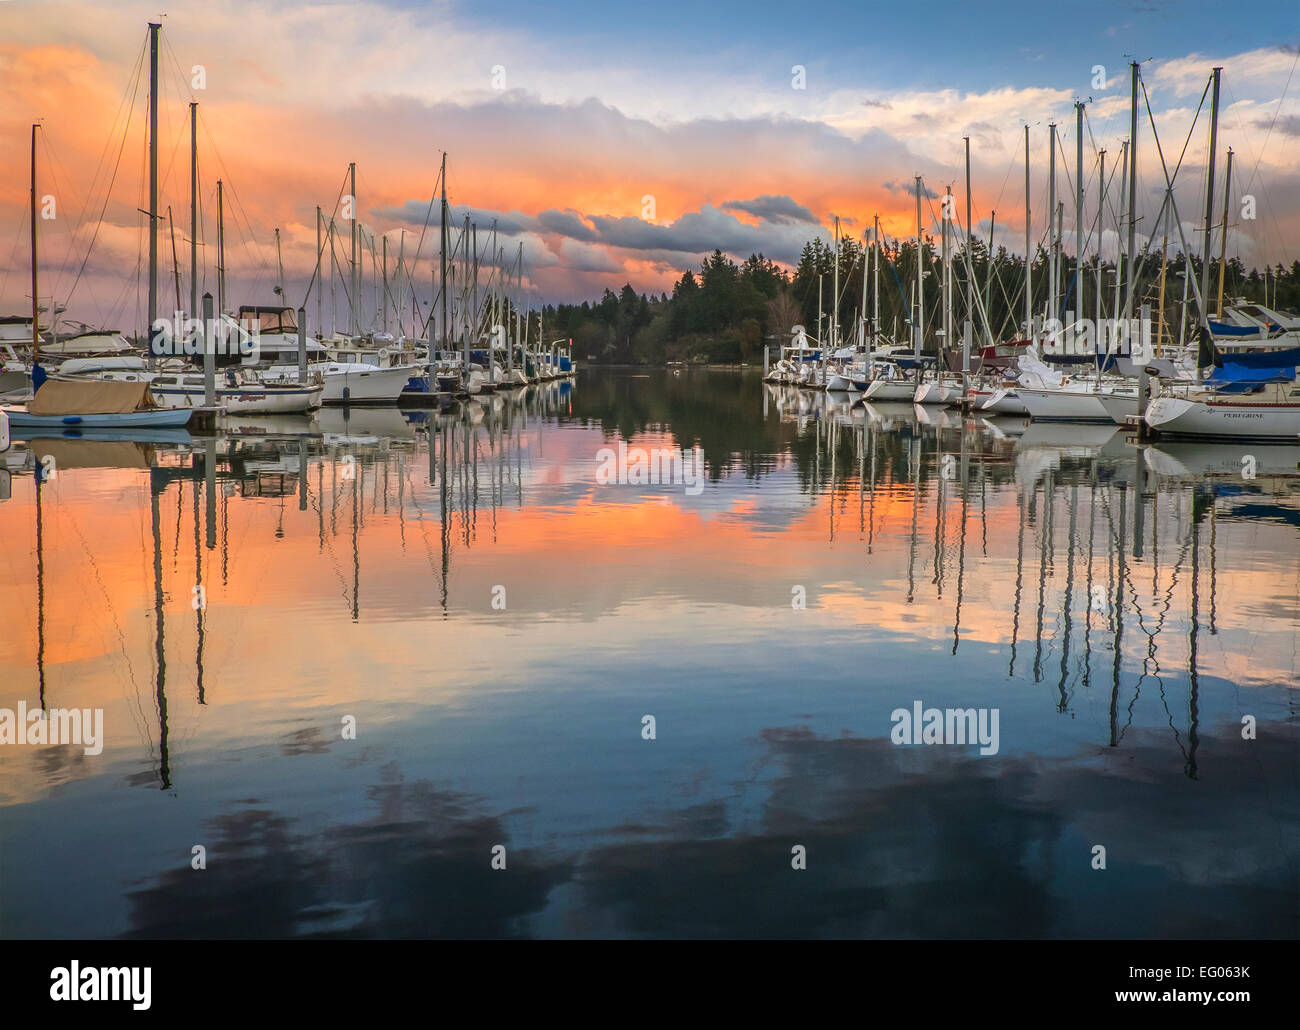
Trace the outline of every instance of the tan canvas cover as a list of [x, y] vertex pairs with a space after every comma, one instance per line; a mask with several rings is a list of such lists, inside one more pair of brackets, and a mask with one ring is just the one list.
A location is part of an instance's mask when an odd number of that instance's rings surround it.
[[50, 379], [41, 386], [28, 406], [28, 413], [39, 416], [80, 415], [115, 413], [129, 413], [155, 406], [147, 383], [98, 380], [77, 381]]

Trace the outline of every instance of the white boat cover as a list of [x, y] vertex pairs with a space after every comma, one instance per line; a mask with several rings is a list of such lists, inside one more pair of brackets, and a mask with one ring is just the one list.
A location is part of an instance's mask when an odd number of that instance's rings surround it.
[[134, 353], [134, 347], [120, 333], [104, 332], [84, 334], [42, 344], [40, 349], [43, 355], [62, 355], [125, 354]]
[[1020, 373], [1017, 380], [1021, 386], [1032, 389], [1053, 388], [1060, 387], [1064, 381], [1064, 376], [1047, 365], [1039, 358], [1036, 346], [1030, 346], [1018, 357], [1018, 366]]

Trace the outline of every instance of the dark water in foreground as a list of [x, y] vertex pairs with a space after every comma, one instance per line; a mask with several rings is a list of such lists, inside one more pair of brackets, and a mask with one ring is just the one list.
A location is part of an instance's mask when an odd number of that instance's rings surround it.
[[[442, 936], [1295, 937], [1300, 931], [1300, 689], [1300, 447], [1195, 444], [1138, 449], [1109, 429], [995, 423], [906, 407], [862, 410], [764, 387], [752, 373], [587, 371], [578, 380], [435, 415], [374, 411], [252, 422], [213, 443], [17, 442], [0, 481], [0, 706], [103, 708], [104, 750], [0, 743], [0, 937]], [[705, 486], [597, 484], [600, 450], [622, 438], [633, 448], [701, 447]], [[997, 753], [967, 744], [894, 745], [891, 713], [915, 704], [997, 711]], [[56, 476], [37, 490], [32, 468], [52, 462]], [[206, 869], [190, 868], [194, 845], [206, 848]]]

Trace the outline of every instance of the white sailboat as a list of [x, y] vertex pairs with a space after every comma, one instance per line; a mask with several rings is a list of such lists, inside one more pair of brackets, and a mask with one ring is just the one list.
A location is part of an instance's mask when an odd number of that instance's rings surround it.
[[[875, 403], [900, 402], [914, 402], [918, 384], [916, 380], [908, 377], [896, 361], [878, 362], [875, 368], [876, 374], [865, 392], [864, 400]], [[922, 219], [922, 178], [918, 175], [915, 179], [917, 246], [916, 279], [913, 293], [915, 304], [911, 320], [913, 359], [919, 364], [923, 347], [925, 319], [923, 283], [923, 271], [925, 263], [925, 248]]]
[[979, 382], [970, 386], [967, 392], [967, 398], [971, 407], [994, 414], [1028, 416], [1028, 409], [1020, 399], [1015, 381], [995, 380], [991, 382]]
[[1248, 393], [1205, 389], [1163, 393], [1150, 402], [1145, 417], [1147, 424], [1159, 435], [1295, 440], [1300, 437], [1300, 379], [1289, 382], [1272, 382], [1257, 384], [1257, 388]]
[[[56, 375], [62, 379], [99, 381], [148, 384], [155, 403], [164, 408], [193, 408], [205, 405], [205, 376], [182, 361], [168, 360], [155, 370], [149, 370], [140, 356], [107, 356], [100, 358], [70, 359], [59, 364]], [[231, 415], [303, 413], [321, 407], [322, 387], [318, 381], [299, 386], [296, 380], [264, 381], [244, 369], [228, 368], [218, 371], [215, 382], [215, 402]]]
[[962, 397], [962, 384], [959, 376], [937, 374], [935, 378], [924, 380], [914, 388], [913, 402], [919, 405], [939, 405], [946, 406], [960, 404]]
[[1137, 395], [1135, 387], [1131, 395], [1116, 388], [1113, 395], [1098, 389], [1090, 382], [1067, 382], [1057, 387], [1032, 388], [1021, 386], [1016, 389], [1016, 396], [1034, 421], [1069, 421], [1110, 423], [1124, 419], [1114, 418], [1102, 398], [1110, 399], [1127, 414], [1137, 415]]
[[[1207, 367], [1212, 356], [1216, 367], [1206, 382], [1192, 386], [1162, 381], [1161, 393], [1149, 405], [1143, 418], [1158, 437], [1163, 435], [1296, 440], [1300, 435], [1300, 352], [1292, 348], [1266, 353], [1258, 346], [1237, 347], [1238, 353], [1215, 355], [1214, 337], [1223, 335], [1225, 326], [1210, 319], [1208, 304], [1208, 286], [1211, 232], [1211, 208], [1207, 201], [1204, 229], [1204, 251], [1197, 300], [1201, 308], [1201, 341], [1209, 353], [1198, 358], [1198, 364]], [[1211, 128], [1207, 174], [1207, 196], [1214, 196], [1215, 177], [1214, 165], [1221, 68], [1212, 70]], [[1286, 342], [1282, 326], [1273, 322], [1275, 313], [1260, 308], [1254, 319], [1258, 340], [1266, 345]], [[1239, 344], [1243, 333], [1228, 333]], [[1231, 150], [1227, 175], [1231, 177]], [[1227, 221], [1225, 201], [1225, 245]]]
[[902, 369], [895, 362], [879, 362], [876, 366], [876, 375], [868, 386], [865, 392], [865, 399], [874, 403], [891, 402], [912, 402], [916, 391], [916, 386], [912, 379], [908, 378]]
[[[216, 379], [215, 390], [216, 403], [229, 415], [260, 414], [289, 414], [313, 411], [321, 406], [323, 388], [319, 382], [297, 383], [296, 378], [279, 381], [260, 380], [238, 369], [230, 368], [220, 371]], [[151, 392], [159, 406], [170, 408], [190, 408], [204, 406], [205, 385], [203, 373], [159, 371], [147, 379]], [[118, 378], [126, 374], [113, 372], [107, 378]]]

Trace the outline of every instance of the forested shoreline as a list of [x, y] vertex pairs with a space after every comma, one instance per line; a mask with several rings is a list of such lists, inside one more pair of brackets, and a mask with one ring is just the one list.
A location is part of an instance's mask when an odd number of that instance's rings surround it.
[[[828, 327], [835, 261], [834, 249], [817, 237], [804, 245], [798, 265], [790, 272], [759, 252], [739, 263], [717, 249], [697, 270], [685, 270], [668, 295], [639, 292], [629, 282], [617, 293], [607, 288], [599, 301], [545, 306], [544, 321], [546, 338], [572, 338], [576, 358], [594, 363], [656, 365], [671, 361], [718, 364], [762, 362], [762, 344], [788, 340], [792, 325], [801, 324], [817, 339], [819, 287]], [[996, 339], [1017, 337], [1023, 324], [1025, 264], [1023, 257], [975, 240], [971, 249], [971, 281]], [[909, 304], [915, 279], [916, 241], [884, 241], [879, 276], [879, 330], [902, 343], [909, 339]], [[1300, 310], [1300, 260], [1263, 270], [1246, 268], [1238, 258], [1227, 259], [1223, 294], [1285, 310]], [[840, 240], [840, 285], [838, 308], [842, 339], [852, 337], [862, 309], [864, 266], [870, 247], [848, 237]], [[1176, 253], [1164, 263], [1164, 323], [1175, 337], [1183, 306], [1185, 259]], [[940, 298], [939, 240], [927, 237], [925, 291], [927, 347], [934, 347]], [[1156, 314], [1160, 309], [1161, 255], [1157, 251], [1139, 255], [1138, 293]], [[1073, 258], [1061, 256], [1060, 312], [1077, 311], [1080, 288]], [[966, 261], [956, 246], [952, 262], [954, 319], [965, 318]], [[1035, 312], [1042, 311], [1046, 302], [1048, 255], [1040, 246], [1031, 269]], [[1096, 311], [1097, 271], [1095, 258], [1084, 263], [1081, 287], [1083, 315]], [[1115, 264], [1102, 265], [1104, 317], [1114, 316]], [[876, 306], [874, 273], [867, 271], [867, 312], [871, 316]], [[1219, 261], [1210, 262], [1210, 302], [1218, 296]], [[1195, 289], [1188, 289], [1188, 318], [1196, 319]], [[1202, 262], [1194, 256], [1189, 263], [1198, 283]]]

